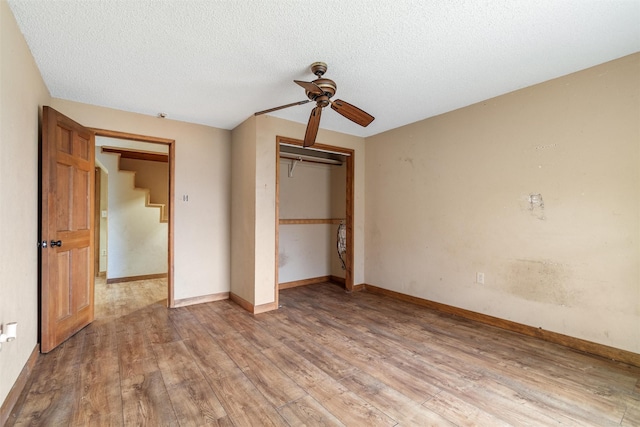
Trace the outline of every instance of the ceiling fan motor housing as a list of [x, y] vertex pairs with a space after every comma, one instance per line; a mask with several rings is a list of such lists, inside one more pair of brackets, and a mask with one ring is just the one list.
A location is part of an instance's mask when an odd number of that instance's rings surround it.
[[313, 81], [313, 83], [317, 86], [323, 91], [323, 95], [318, 95], [317, 93], [313, 93], [307, 90], [306, 93], [307, 97], [313, 101], [320, 102], [324, 103], [323, 107], [329, 104], [328, 99], [332, 97], [335, 93], [337, 89], [337, 86], [334, 81], [324, 78], [320, 78]]

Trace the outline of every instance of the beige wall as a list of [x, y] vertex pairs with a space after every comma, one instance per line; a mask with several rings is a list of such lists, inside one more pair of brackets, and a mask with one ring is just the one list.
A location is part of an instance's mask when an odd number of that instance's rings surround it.
[[301, 280], [327, 276], [331, 274], [331, 263], [335, 245], [335, 237], [332, 231], [334, 226], [327, 224], [293, 224], [289, 225], [280, 225], [279, 230], [278, 283], [284, 283]]
[[10, 343], [3, 343], [0, 355], [0, 405], [2, 404], [37, 343], [38, 311], [37, 277], [38, 253], [36, 243], [38, 239], [38, 137], [40, 106], [49, 103], [50, 97], [24, 39], [5, 0], [0, 0], [0, 204], [0, 234], [2, 241], [0, 248], [0, 324], [18, 321], [17, 339]]
[[256, 261], [255, 244], [255, 224], [256, 220], [255, 205], [256, 181], [255, 118], [251, 117], [232, 131], [231, 169], [232, 173], [231, 191], [232, 195], [231, 206], [232, 217], [231, 226], [231, 292], [252, 304], [255, 304], [255, 265]]
[[280, 218], [289, 219], [332, 218], [331, 178], [334, 166], [330, 165], [305, 162], [297, 162], [292, 177], [288, 177], [288, 170], [291, 160], [282, 158], [280, 162], [280, 199], [279, 210]]
[[[366, 280], [369, 284], [639, 353], [640, 349], [640, 279], [639, 275], [640, 201], [640, 53], [474, 105], [469, 107], [367, 138], [366, 179]], [[530, 205], [530, 194], [541, 194], [544, 206]], [[474, 284], [477, 271], [485, 273], [485, 285]]]
[[[174, 259], [174, 296], [176, 300], [227, 292], [230, 286], [230, 185], [231, 172], [230, 163], [231, 135], [230, 131], [95, 106], [58, 99], [53, 99], [50, 106], [85, 126], [171, 139], [175, 139], [175, 200]], [[183, 201], [183, 195], [188, 195], [188, 201]]]

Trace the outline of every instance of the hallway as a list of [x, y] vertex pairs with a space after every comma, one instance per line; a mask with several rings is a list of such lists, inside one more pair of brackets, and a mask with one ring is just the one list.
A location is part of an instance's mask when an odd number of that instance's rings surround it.
[[107, 284], [104, 277], [97, 277], [95, 283], [95, 321], [108, 320], [112, 320], [126, 316], [138, 310], [144, 309], [152, 303], [166, 307], [167, 291], [167, 278], [159, 279], [144, 280]]

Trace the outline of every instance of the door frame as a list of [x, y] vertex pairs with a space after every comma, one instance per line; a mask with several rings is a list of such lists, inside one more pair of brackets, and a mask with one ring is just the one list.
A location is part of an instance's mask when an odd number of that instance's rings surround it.
[[89, 128], [96, 136], [150, 143], [160, 144], [168, 146], [169, 189], [168, 204], [168, 212], [169, 216], [168, 229], [168, 267], [167, 305], [170, 309], [175, 307], [174, 288], [174, 229], [175, 207], [174, 199], [175, 191], [175, 140], [171, 139], [142, 135], [103, 129], [93, 128]]
[[[354, 172], [355, 158], [355, 150], [347, 148], [318, 143], [313, 144], [314, 149], [334, 152], [344, 154], [346, 158], [346, 206], [345, 219], [346, 231], [345, 278], [345, 289], [349, 292], [354, 291], [353, 267], [354, 263], [354, 235], [353, 230], [355, 190], [355, 176]], [[280, 175], [280, 145], [285, 144], [303, 147], [303, 140], [280, 136], [276, 136], [276, 192], [275, 215], [275, 298], [276, 306], [279, 306], [279, 279], [278, 275], [279, 261], [279, 233]]]
[[[100, 276], [100, 270], [99, 265], [100, 263], [100, 229], [101, 231], [100, 218], [101, 214], [100, 209], [100, 196], [102, 183], [101, 176], [101, 168], [94, 165], [94, 228], [93, 232], [94, 236], [94, 261], [94, 276]], [[94, 157], [95, 159], [95, 152]]]

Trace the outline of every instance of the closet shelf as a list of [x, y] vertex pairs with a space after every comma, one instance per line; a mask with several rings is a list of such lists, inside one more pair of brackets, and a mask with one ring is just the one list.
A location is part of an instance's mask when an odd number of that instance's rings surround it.
[[280, 225], [304, 224], [339, 224], [346, 220], [342, 218], [332, 218], [330, 219], [280, 219], [279, 222]]

